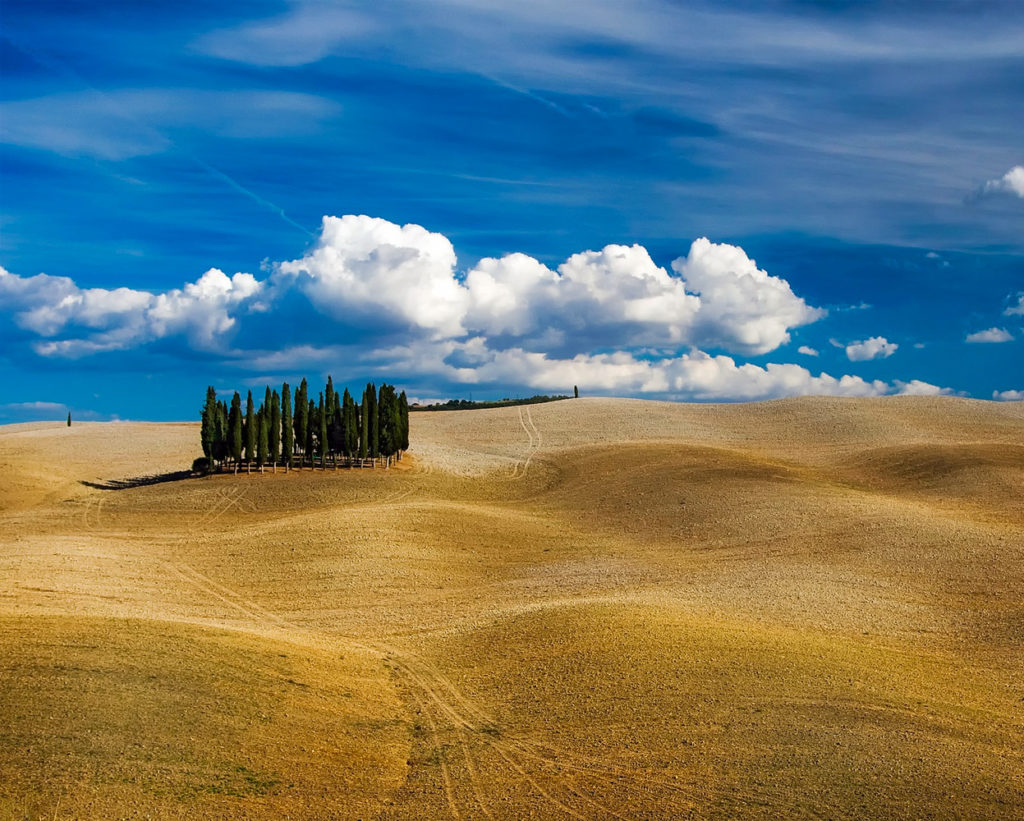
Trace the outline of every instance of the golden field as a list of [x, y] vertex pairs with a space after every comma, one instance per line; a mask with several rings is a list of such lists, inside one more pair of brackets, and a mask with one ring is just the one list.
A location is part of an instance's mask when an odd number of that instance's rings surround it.
[[696, 405], [593, 399], [490, 410], [412, 414], [412, 450], [397, 468], [230, 475], [123, 486], [113, 480], [182, 471], [198, 453], [198, 424], [35, 424], [0, 427], [0, 818], [512, 819], [839, 818], [1024, 818], [1024, 404], [908, 397], [880, 399], [805, 398], [744, 405]]

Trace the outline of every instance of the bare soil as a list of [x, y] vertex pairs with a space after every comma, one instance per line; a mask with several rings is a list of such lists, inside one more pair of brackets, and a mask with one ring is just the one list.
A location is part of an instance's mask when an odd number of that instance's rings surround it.
[[1024, 404], [909, 397], [876, 400], [807, 398], [745, 405], [700, 405], [585, 399], [534, 406], [412, 415], [413, 451], [393, 470], [302, 471], [181, 479], [197, 452], [198, 425], [122, 423], [0, 426], [0, 818], [620, 818], [1022, 818], [1024, 807]]

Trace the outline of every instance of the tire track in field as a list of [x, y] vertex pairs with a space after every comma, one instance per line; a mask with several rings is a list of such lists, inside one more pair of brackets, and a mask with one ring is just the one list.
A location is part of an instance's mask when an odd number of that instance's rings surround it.
[[461, 819], [450, 772], [446, 760], [445, 749], [440, 740], [440, 736], [436, 722], [418, 694], [414, 690], [409, 690], [420, 709], [420, 713], [425, 717], [429, 724], [433, 742], [432, 747], [441, 769], [445, 795], [450, 812], [455, 819]]
[[[506, 752], [514, 756], [524, 756], [553, 769], [570, 769], [601, 782], [606, 786], [620, 789], [629, 788], [652, 793], [670, 793], [681, 794], [683, 803], [672, 801], [673, 808], [680, 812], [691, 811], [694, 805], [690, 793], [679, 785], [666, 780], [644, 775], [635, 771], [601, 762], [597, 764], [577, 763], [566, 763], [581, 760], [579, 756], [546, 744], [541, 744], [523, 739], [487, 740], [494, 745], [503, 746]], [[447, 691], [470, 719], [454, 711], [457, 720], [474, 733], [482, 732], [477, 724], [487, 727], [496, 725], [495, 721], [466, 698], [453, 683], [425, 661], [414, 654], [402, 654], [417, 661], [439, 688]], [[585, 801], [599, 807], [603, 811], [620, 819], [624, 818], [607, 807], [597, 804], [584, 794], [578, 794]]]
[[526, 419], [533, 432], [530, 439], [530, 443], [531, 449], [524, 464], [521, 476], [525, 477], [527, 471], [534, 456], [541, 446], [542, 440], [540, 433], [532, 419], [532, 414], [529, 406], [526, 406]]
[[[242, 614], [259, 626], [276, 628], [290, 635], [303, 631], [299, 626], [277, 615], [225, 585], [218, 582], [183, 561], [165, 561], [165, 566], [182, 580]], [[445, 747], [441, 742], [440, 731], [434, 716], [427, 707], [420, 693], [410, 687], [410, 693], [419, 705], [430, 726], [433, 752], [440, 766], [446, 799], [453, 818], [462, 819], [454, 784], [446, 758]], [[351, 639], [352, 645], [385, 657], [389, 652]], [[476, 792], [477, 801], [486, 815], [491, 817], [480, 794]], [[469, 763], [469, 751], [462, 749]], [[401, 668], [401, 662], [393, 662], [393, 666]], [[474, 791], [478, 791], [478, 785], [474, 785]]]
[[101, 491], [93, 489], [89, 491], [82, 509], [81, 520], [82, 531], [89, 533], [94, 534], [101, 530], [101, 523], [102, 509], [105, 499]]
[[[551, 747], [522, 740], [506, 739], [489, 735], [496, 722], [467, 698], [458, 687], [433, 666], [417, 655], [382, 643], [365, 642], [345, 636], [349, 644], [383, 657], [406, 684], [410, 694], [427, 721], [430, 731], [430, 745], [439, 764], [447, 803], [453, 818], [474, 817], [475, 813], [460, 805], [457, 781], [453, 778], [442, 737], [446, 727], [452, 732], [468, 777], [465, 784], [472, 793], [472, 801], [484, 817], [493, 818], [481, 782], [482, 767], [477, 746], [482, 744], [505, 762], [535, 792], [555, 808], [576, 819], [588, 818], [570, 804], [583, 802], [600, 813], [625, 821], [632, 820], [602, 803], [575, 781], [568, 781], [558, 771], [566, 769], [613, 789], [658, 789], [682, 792], [679, 786], [653, 779], [638, 780], [636, 773], [621, 768], [572, 763], [577, 757]], [[165, 566], [183, 581], [243, 615], [256, 626], [282, 632], [291, 637], [304, 632], [302, 628], [198, 570], [184, 561], [164, 561]], [[525, 759], [553, 771], [548, 777], [529, 773]], [[688, 811], [693, 805], [673, 802], [676, 810]]]
[[[514, 770], [546, 801], [572, 817], [586, 819], [567, 802], [582, 801], [604, 814], [626, 821], [631, 820], [590, 796], [576, 783], [569, 784], [557, 774], [552, 774], [546, 785], [528, 772], [522, 760], [523, 752], [516, 743], [488, 735], [486, 728], [495, 726], [495, 722], [475, 706], [442, 674], [415, 654], [398, 652], [389, 647], [389, 652], [405, 657], [402, 667], [409, 677], [427, 694], [447, 720], [457, 731], [472, 733], [471, 737], [481, 741], [490, 748]], [[621, 787], [597, 771], [580, 767], [574, 767], [609, 787]], [[542, 761], [557, 771], [563, 766], [560, 762], [545, 760], [537, 754], [528, 756]], [[464, 713], [442, 695], [441, 690], [447, 690], [463, 709]], [[564, 799], [556, 795], [558, 791], [568, 792]]]
[[526, 405], [526, 416], [528, 423], [536, 438], [536, 443], [534, 447], [535, 450], [540, 448], [542, 443], [542, 439], [540, 431], [536, 426], [532, 418], [532, 413], [530, 407]]
[[197, 520], [192, 525], [193, 529], [210, 525], [218, 520], [229, 510], [233, 507], [245, 513], [239, 502], [245, 493], [245, 487], [237, 484], [234, 488], [219, 488], [219, 501], [215, 501], [213, 505]]
[[524, 418], [523, 406], [517, 406], [518, 421], [523, 430], [527, 434], [528, 440], [524, 458], [520, 457], [513, 468], [510, 478], [521, 479], [525, 476], [533, 457], [540, 445], [540, 435], [533, 423], [528, 406], [526, 406], [526, 414]]
[[[474, 725], [460, 715], [428, 682], [424, 676], [404, 660], [405, 654], [389, 646], [376, 646], [352, 640], [351, 644], [391, 659], [392, 667], [410, 684], [410, 692], [431, 725], [432, 746], [441, 767], [447, 802], [454, 818], [462, 819], [455, 788], [445, 755], [445, 748], [441, 741], [438, 717], [442, 717], [454, 729], [460, 751], [470, 774], [469, 785], [474, 795], [474, 800], [486, 817], [492, 817], [478, 781], [475, 756], [463, 732], [468, 730], [476, 735], [478, 731]], [[299, 627], [197, 570], [185, 562], [166, 561], [165, 566], [182, 580], [235, 610], [262, 627], [272, 626], [288, 633], [301, 632]], [[487, 743], [534, 787], [540, 794], [572, 816], [580, 819], [584, 818], [546, 790], [494, 739], [486, 739]], [[428, 707], [432, 702], [435, 712]]]

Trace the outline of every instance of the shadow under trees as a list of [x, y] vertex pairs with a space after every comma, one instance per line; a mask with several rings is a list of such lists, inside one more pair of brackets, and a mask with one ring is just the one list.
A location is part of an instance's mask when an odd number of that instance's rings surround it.
[[160, 474], [95, 481], [80, 480], [81, 485], [95, 489], [104, 490], [126, 490], [141, 487], [185, 480], [201, 475], [189, 470], [182, 470]]

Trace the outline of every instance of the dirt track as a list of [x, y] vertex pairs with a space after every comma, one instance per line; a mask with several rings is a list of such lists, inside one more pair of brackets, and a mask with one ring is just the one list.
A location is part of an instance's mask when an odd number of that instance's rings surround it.
[[112, 479], [179, 471], [195, 457], [198, 425], [108, 424], [6, 426], [0, 433], [0, 817], [454, 818], [1023, 817], [1024, 793], [1024, 404], [907, 397], [880, 400], [802, 399], [711, 407], [589, 398], [520, 408], [412, 415], [413, 451], [398, 469], [213, 477], [106, 490]]

